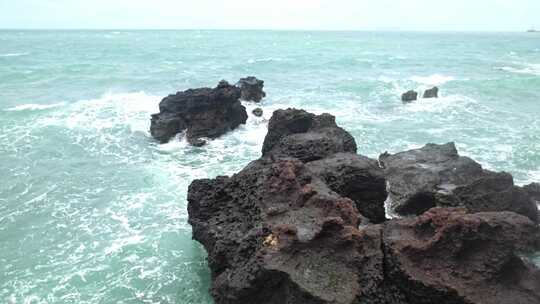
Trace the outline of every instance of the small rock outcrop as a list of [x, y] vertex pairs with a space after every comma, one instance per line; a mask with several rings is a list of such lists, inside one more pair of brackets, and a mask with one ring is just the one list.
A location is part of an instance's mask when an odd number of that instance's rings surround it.
[[[440, 146], [433, 145], [401, 155], [384, 155], [379, 162], [356, 154], [356, 143], [348, 133], [336, 125], [330, 114], [315, 115], [301, 110], [277, 110], [271, 119], [261, 158], [252, 162], [235, 175], [193, 181], [188, 190], [189, 223], [193, 226], [193, 237], [206, 248], [212, 277], [211, 292], [216, 304], [242, 304], [246, 303], [275, 304], [289, 303], [300, 304], [485, 304], [540, 304], [540, 269], [523, 257], [540, 249], [540, 226], [528, 217], [517, 213], [522, 206], [519, 199], [491, 212], [480, 212], [490, 205], [494, 196], [504, 196], [503, 192], [518, 189], [530, 197], [536, 186], [522, 188], [510, 186], [505, 176], [487, 172], [471, 160], [459, 157], [452, 144]], [[383, 201], [387, 199], [386, 186], [390, 180], [390, 194], [401, 199], [417, 193], [415, 187], [420, 180], [427, 183], [426, 192], [441, 188], [454, 190], [454, 196], [469, 203], [446, 204], [466, 207], [434, 207], [410, 218], [385, 220]], [[478, 178], [472, 183], [467, 174]], [[493, 176], [494, 184], [485, 181]]]
[[263, 109], [261, 108], [256, 108], [252, 111], [253, 112], [251, 113], [257, 117], [262, 117], [263, 113]]
[[237, 85], [241, 91], [241, 99], [246, 101], [259, 102], [267, 95], [263, 90], [264, 86], [264, 81], [256, 78], [257, 77], [249, 76], [251, 77], [242, 78], [238, 81]]
[[434, 87], [433, 88], [426, 90], [423, 95], [423, 98], [438, 98], [439, 87]]
[[384, 174], [388, 182], [389, 196], [393, 210], [402, 215], [419, 215], [436, 206], [445, 207], [465, 207], [472, 212], [493, 211], [513, 211], [528, 217], [534, 222], [538, 222], [538, 212], [536, 204], [528, 193], [523, 189], [514, 185], [511, 174], [494, 172], [483, 169], [480, 164], [467, 157], [460, 157], [453, 142], [442, 145], [428, 144], [422, 148], [398, 153], [394, 155], [384, 154], [380, 156], [379, 161], [384, 169]]
[[403, 102], [407, 103], [408, 102], [416, 101], [418, 98], [418, 93], [415, 91], [411, 90], [407, 92], [403, 94], [402, 94], [401, 98]]
[[246, 122], [248, 116], [245, 108], [240, 101], [240, 89], [227, 83], [226, 81], [221, 81], [217, 87], [213, 89], [209, 88], [191, 89], [171, 95], [163, 99], [159, 105], [160, 113], [152, 115], [150, 131], [153, 137], [163, 143], [167, 142], [177, 134], [185, 131], [188, 142], [199, 146], [204, 144], [202, 138], [216, 138], [237, 127]]
[[357, 147], [354, 139], [348, 132], [337, 126], [334, 116], [328, 114], [314, 115], [303, 110], [291, 109], [275, 111], [269, 122], [268, 133], [264, 141], [262, 151], [263, 155], [272, 155], [276, 157], [280, 157], [287, 156], [296, 158], [304, 162], [315, 161], [340, 152], [356, 153]]

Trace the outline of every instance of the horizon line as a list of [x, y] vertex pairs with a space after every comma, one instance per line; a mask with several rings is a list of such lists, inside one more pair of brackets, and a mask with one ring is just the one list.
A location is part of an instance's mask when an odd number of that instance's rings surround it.
[[0, 27], [0, 31], [112, 31], [116, 30], [133, 31], [296, 31], [300, 32], [304, 31], [319, 32], [427, 32], [470, 33], [525, 33], [531, 28], [527, 28], [521, 31], [517, 30], [497, 30], [475, 29], [468, 30], [458, 29], [442, 29], [434, 30], [412, 29], [388, 28], [358, 29], [300, 29], [296, 28], [292, 29], [284, 28], [207, 28], [131, 28], [125, 27], [113, 28], [73, 28], [69, 27], [47, 28], [36, 28]]

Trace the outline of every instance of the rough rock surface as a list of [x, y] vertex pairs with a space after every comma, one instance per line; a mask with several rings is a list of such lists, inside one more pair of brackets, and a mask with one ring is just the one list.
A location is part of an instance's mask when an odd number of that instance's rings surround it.
[[199, 145], [201, 142], [200, 138], [216, 138], [246, 122], [247, 118], [247, 113], [245, 107], [241, 105], [239, 100], [240, 96], [240, 89], [234, 86], [229, 85], [226, 81], [221, 81], [217, 87], [213, 89], [209, 88], [191, 89], [171, 95], [163, 99], [159, 105], [160, 113], [152, 115], [150, 131], [153, 137], [163, 143], [167, 142], [177, 134], [185, 131], [189, 142]]
[[423, 95], [423, 98], [438, 98], [439, 87], [434, 87], [433, 88], [426, 90]]
[[540, 205], [540, 183], [533, 183], [523, 187], [523, 188], [528, 194], [536, 203], [538, 205]]
[[[479, 212], [472, 208], [433, 208], [418, 216], [385, 221], [382, 205], [386, 195], [384, 174], [396, 178], [393, 161], [415, 160], [419, 168], [427, 169], [437, 176], [445, 176], [445, 181], [465, 181], [459, 196], [469, 199], [466, 191], [470, 191], [471, 197], [479, 200], [480, 208], [493, 197], [507, 191], [508, 179], [505, 174], [487, 173], [476, 163], [458, 156], [453, 145], [438, 146], [432, 145], [426, 149], [443, 150], [436, 155], [424, 151], [404, 152], [403, 159], [389, 155], [380, 158], [387, 169], [381, 169], [377, 161], [355, 155], [356, 145], [335, 123], [333, 117], [326, 114], [318, 116], [302, 111], [289, 109], [275, 112], [270, 124], [263, 157], [251, 163], [234, 176], [193, 181], [188, 190], [189, 223], [193, 226], [193, 237], [205, 246], [212, 275], [211, 291], [216, 304], [430, 304], [434, 303], [449, 304], [540, 304], [540, 269], [521, 256], [540, 249], [540, 227], [528, 218], [511, 211]], [[314, 137], [330, 137], [338, 143], [339, 149], [313, 149], [313, 142], [299, 139], [297, 148], [292, 151], [288, 148], [296, 136], [307, 134]], [[451, 161], [455, 168], [470, 167], [461, 175], [442, 170]], [[414, 181], [414, 174], [427, 175], [404, 166], [407, 182]], [[520, 188], [511, 186], [531, 196], [537, 185]], [[465, 174], [471, 174], [481, 180], [470, 185]], [[431, 178], [419, 177], [430, 185], [437, 185]], [[484, 181], [486, 173], [494, 180]]]
[[387, 197], [386, 184], [382, 169], [378, 165], [377, 161], [366, 157], [350, 153], [339, 153], [323, 159], [306, 164], [310, 170], [319, 177], [334, 191], [340, 195], [352, 199], [355, 203], [357, 208], [363, 216], [373, 223], [380, 223], [386, 220], [385, 213], [384, 203]]
[[523, 216], [510, 212], [495, 212], [467, 214], [465, 209], [435, 208], [416, 218], [388, 222], [383, 232], [387, 279], [401, 287], [411, 303], [488, 303], [492, 304], [531, 303], [540, 303], [540, 280], [539, 269], [520, 258], [516, 253], [537, 250], [540, 242], [539, 226]]
[[394, 155], [384, 154], [380, 156], [379, 161], [384, 168], [384, 174], [389, 185], [389, 198], [394, 211], [402, 215], [419, 215], [435, 206], [448, 207], [464, 206], [472, 212], [491, 211], [512, 211], [526, 216], [537, 223], [538, 213], [537, 207], [531, 196], [523, 189], [514, 185], [512, 176], [507, 173], [498, 173], [483, 169], [480, 164], [467, 157], [460, 157], [453, 142], [444, 145], [428, 144], [422, 148], [398, 153]]
[[237, 84], [241, 91], [241, 99], [247, 101], [260, 102], [267, 94], [263, 91], [264, 85], [264, 81], [257, 79], [256, 77], [250, 76], [251, 77], [241, 78]]
[[465, 209], [434, 209], [417, 218], [391, 221], [381, 225], [359, 226], [361, 218], [352, 201], [333, 192], [300, 161], [293, 159], [271, 160], [266, 158], [254, 162], [234, 176], [193, 182], [189, 190], [189, 220], [193, 228], [193, 236], [206, 247], [213, 280], [212, 294], [217, 304], [250, 303], [272, 304], [291, 303], [299, 304], [318, 303], [377, 303], [400, 304], [433, 303], [520, 303], [529, 304], [538, 303], [540, 296], [538, 269], [520, 259], [516, 254], [537, 248], [539, 237], [538, 226], [527, 218], [510, 212], [467, 214]]
[[403, 102], [409, 102], [416, 101], [418, 98], [418, 93], [415, 91], [411, 90], [403, 94], [401, 98]]
[[340, 152], [345, 152], [356, 153], [357, 148], [354, 138], [347, 132], [336, 125], [335, 117], [329, 114], [314, 115], [303, 110], [291, 109], [275, 111], [269, 122], [268, 132], [263, 145], [262, 152], [264, 156], [271, 155], [275, 157], [280, 157], [287, 156], [296, 158], [306, 162], [315, 161]]

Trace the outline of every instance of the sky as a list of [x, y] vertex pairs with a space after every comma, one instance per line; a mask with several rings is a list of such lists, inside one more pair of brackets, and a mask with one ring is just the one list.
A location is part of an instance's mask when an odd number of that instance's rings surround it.
[[208, 0], [0, 0], [0, 28], [35, 29], [286, 29], [309, 30], [399, 30], [422, 31], [523, 31], [531, 27], [540, 28], [540, 0], [230, 0], [226, 1]]

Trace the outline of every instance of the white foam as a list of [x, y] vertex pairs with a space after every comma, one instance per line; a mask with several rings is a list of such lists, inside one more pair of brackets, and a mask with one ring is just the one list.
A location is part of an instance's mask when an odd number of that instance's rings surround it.
[[277, 58], [269, 57], [269, 58], [251, 59], [248, 60], [248, 63], [253, 64], [253, 63], [262, 62], [271, 62], [278, 61], [276, 62], [283, 61], [283, 59], [281, 58]]
[[29, 55], [31, 53], [26, 52], [24, 53], [12, 53], [0, 54], [0, 57], [17, 57]]
[[422, 98], [414, 102], [407, 104], [405, 108], [406, 112], [420, 112], [443, 113], [448, 113], [448, 110], [455, 107], [464, 110], [470, 104], [477, 103], [474, 99], [461, 95], [451, 95], [438, 98]]
[[495, 67], [496, 70], [500, 70], [512, 73], [522, 74], [526, 74], [531, 75], [540, 76], [540, 64], [526, 64], [523, 66], [518, 68], [518, 67], [505, 66], [499, 67]]
[[427, 85], [441, 85], [451, 81], [454, 81], [456, 79], [452, 76], [448, 76], [440, 74], [433, 74], [429, 76], [414, 76], [409, 79], [420, 84]]
[[25, 104], [16, 106], [11, 108], [5, 109], [5, 111], [33, 111], [50, 109], [60, 107], [65, 105], [64, 101], [59, 103], [49, 104]]

